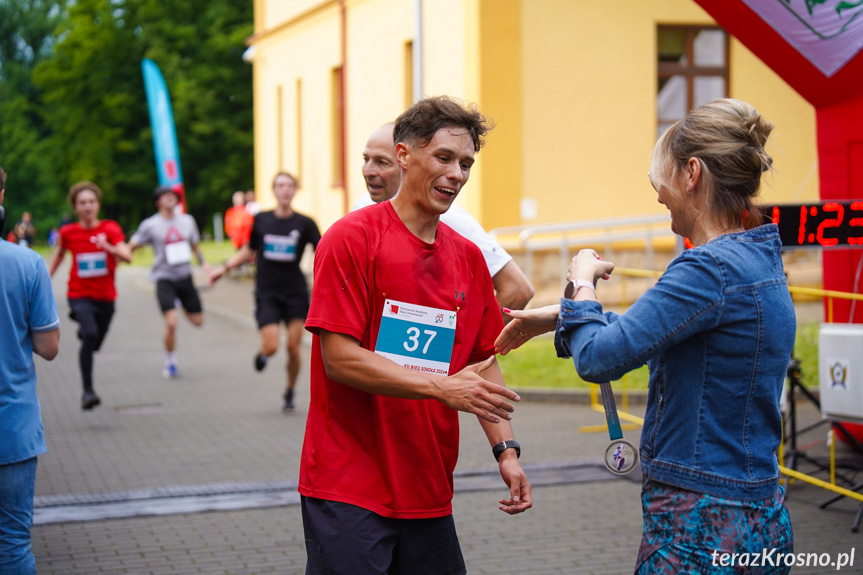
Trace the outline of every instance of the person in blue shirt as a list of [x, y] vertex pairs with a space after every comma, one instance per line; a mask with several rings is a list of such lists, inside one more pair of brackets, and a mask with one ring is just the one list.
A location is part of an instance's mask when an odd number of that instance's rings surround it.
[[[0, 573], [11, 575], [28, 575], [36, 573], [35, 559], [31, 550], [31, 537], [37, 457], [46, 451], [39, 403], [36, 392], [36, 374], [33, 359], [33, 352], [51, 361], [58, 353], [59, 335], [59, 321], [51, 283], [45, 262], [36, 252], [0, 239], [0, 359]], [[6, 174], [0, 167], [0, 204], [4, 200]], [[0, 205], [0, 223], [3, 209]]]
[[623, 314], [605, 313], [596, 298], [595, 283], [613, 272], [614, 264], [600, 259], [594, 250], [583, 250], [570, 262], [568, 278], [574, 287], [558, 306], [511, 312], [512, 320], [496, 341], [496, 350], [504, 354], [543, 332], [556, 331], [555, 344], [559, 357], [572, 357], [580, 377], [596, 383], [618, 379], [646, 362], [650, 372], [648, 397], [640, 447], [643, 481], [642, 499], [644, 532], [635, 571], [640, 574], [725, 572], [732, 554], [771, 554], [757, 573], [785, 573], [791, 568], [774, 559], [793, 550], [791, 523], [785, 506], [776, 453], [781, 439], [780, 395], [795, 340], [796, 317], [784, 274], [777, 225], [762, 225], [754, 200], [764, 172], [773, 165], [764, 147], [773, 127], [750, 104], [727, 98], [700, 106], [674, 125], [657, 141], [649, 177], [660, 202], [670, 211], [672, 230], [694, 246], [675, 257], [659, 281]]

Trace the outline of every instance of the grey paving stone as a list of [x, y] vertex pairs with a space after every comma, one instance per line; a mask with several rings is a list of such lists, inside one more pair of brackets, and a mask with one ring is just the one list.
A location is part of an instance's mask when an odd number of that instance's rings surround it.
[[[109, 493], [208, 486], [213, 490], [226, 483], [296, 482], [308, 394], [308, 360], [301, 373], [297, 413], [289, 417], [280, 413], [280, 396], [284, 385], [283, 348], [262, 373], [254, 373], [251, 363], [258, 341], [250, 315], [251, 283], [226, 280], [204, 294], [207, 323], [199, 330], [181, 320], [177, 346], [183, 377], [175, 381], [162, 380], [161, 321], [145, 270], [120, 267], [118, 311], [102, 351], [96, 355], [95, 382], [104, 404], [89, 414], [78, 408], [80, 392], [74, 324], [65, 319], [65, 268], [55, 275], [54, 285], [63, 319], [60, 356], [53, 363], [38, 361], [39, 388], [49, 452], [39, 459], [36, 496], [104, 496]], [[278, 507], [136, 517], [34, 526], [33, 543], [40, 575], [200, 573], [208, 574], [304, 573], [305, 553], [300, 510], [295, 504]], [[457, 492], [453, 510], [469, 573], [554, 574], [631, 573], [641, 535], [640, 484], [624, 480], [536, 485], [532, 511], [510, 518], [497, 509], [497, 500], [507, 492], [502, 480], [491, 477], [492, 491]], [[607, 435], [579, 432], [579, 426], [603, 424], [603, 416], [582, 404], [521, 402], [512, 424], [523, 447], [522, 461], [526, 466], [563, 463], [596, 464], [605, 448]], [[849, 528], [860, 505], [846, 499], [822, 511], [818, 506], [827, 492], [798, 482], [789, 488], [788, 499], [797, 551], [839, 554], [858, 547], [862, 536]], [[459, 474], [494, 467], [487, 442], [475, 417], [463, 415]], [[825, 454], [823, 427], [800, 439], [812, 455]], [[800, 421], [817, 421], [819, 414], [803, 403]], [[627, 437], [635, 443], [639, 433], [629, 430]], [[860, 572], [862, 548], [853, 571]], [[835, 574], [835, 568], [810, 571]], [[311, 337], [305, 336], [305, 354]]]

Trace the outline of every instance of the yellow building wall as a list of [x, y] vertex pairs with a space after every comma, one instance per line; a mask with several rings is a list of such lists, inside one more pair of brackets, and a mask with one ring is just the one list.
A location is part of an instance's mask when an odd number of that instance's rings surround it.
[[[537, 218], [522, 224], [664, 213], [646, 177], [656, 136], [656, 27], [661, 24], [714, 25], [714, 21], [692, 0], [623, 0], [612, 4], [552, 0], [522, 3], [522, 85], [523, 97], [522, 196], [536, 201]], [[807, 200], [818, 196], [814, 109], [736, 40], [731, 39], [729, 96], [747, 100], [778, 127], [770, 147], [775, 159], [775, 175], [762, 190], [763, 202]], [[495, 222], [510, 219], [508, 214], [494, 215], [494, 203], [488, 203], [484, 219]]]
[[475, 195], [476, 201], [471, 211], [487, 229], [520, 223], [519, 208], [524, 183], [523, 178], [523, 117], [524, 105], [522, 85], [523, 69], [521, 10], [522, 0], [481, 0], [479, 10], [477, 77], [479, 81], [477, 98], [483, 112], [494, 120], [496, 126], [488, 136], [487, 145], [479, 156], [476, 171], [480, 177], [482, 193]]
[[351, 205], [361, 196], [367, 193], [362, 175], [362, 153], [370, 133], [383, 124], [394, 121], [405, 108], [405, 84], [410, 81], [405, 76], [405, 44], [412, 40], [414, 11], [412, 1], [396, 0], [354, 0], [346, 4], [348, 27], [348, 59], [347, 88], [348, 92], [347, 131], [347, 178]]
[[255, 0], [256, 4], [255, 7], [258, 12], [256, 15], [256, 26], [260, 26], [263, 29], [273, 29], [284, 23], [289, 22], [311, 11], [318, 9], [323, 5], [331, 3], [320, 0]]
[[[270, 22], [274, 26], [256, 33], [254, 61], [255, 186], [258, 199], [265, 210], [275, 205], [271, 185], [274, 174], [283, 169], [298, 176], [301, 188], [293, 203], [297, 210], [312, 216], [324, 227], [342, 215], [342, 187], [333, 182], [333, 158], [330, 151], [333, 131], [333, 105], [332, 70], [341, 64], [340, 38], [341, 34], [338, 2], [317, 2], [311, 9], [292, 13], [296, 18], [282, 22]], [[271, 13], [271, 6], [282, 4], [279, 0], [266, 2], [267, 13]]]
[[[620, 0], [614, 4], [565, 0], [424, 0], [423, 5], [423, 95], [451, 95], [473, 103], [497, 122], [457, 203], [471, 211], [487, 229], [506, 226], [664, 213], [646, 177], [656, 133], [656, 29], [659, 24], [713, 25], [713, 21], [693, 0]], [[324, 229], [342, 215], [343, 188], [332, 186], [331, 70], [341, 62], [341, 15], [339, 1], [256, 0], [256, 22], [266, 22], [266, 30], [256, 30], [255, 77], [256, 185], [264, 205], [271, 201], [269, 182], [279, 167], [300, 173], [302, 189], [296, 200], [297, 209], [311, 214]], [[350, 204], [366, 191], [362, 177], [362, 152], [369, 132], [403, 112], [409, 82], [406, 45], [414, 36], [415, 0], [345, 0], [347, 54], [346, 179]], [[736, 40], [730, 41], [730, 95], [749, 101], [777, 126], [770, 149], [777, 169], [761, 194], [765, 202], [810, 200], [818, 197], [814, 109]], [[519, 207], [524, 199], [536, 205], [536, 218], [523, 218]], [[296, 118], [298, 78], [301, 118]], [[281, 108], [276, 104], [281, 85]]]

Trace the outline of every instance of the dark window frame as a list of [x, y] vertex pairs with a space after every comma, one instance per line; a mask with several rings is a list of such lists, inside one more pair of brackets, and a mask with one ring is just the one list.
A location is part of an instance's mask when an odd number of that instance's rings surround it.
[[[725, 84], [725, 92], [724, 97], [729, 97], [730, 89], [730, 43], [731, 37], [721, 26], [709, 25], [675, 25], [657, 24], [656, 54], [657, 64], [657, 84], [656, 95], [659, 96], [659, 87], [663, 79], [669, 79], [675, 76], [683, 76], [686, 81], [686, 111], [692, 110], [695, 105], [695, 78], [700, 77], [722, 77]], [[725, 35], [724, 50], [724, 66], [707, 66], [695, 64], [694, 41], [698, 32], [720, 30]], [[659, 44], [660, 33], [664, 31], [684, 31], [684, 53], [687, 64], [660, 61]], [[657, 106], [656, 111], [656, 124], [658, 129], [660, 125], [674, 119], [659, 117], [659, 111]]]

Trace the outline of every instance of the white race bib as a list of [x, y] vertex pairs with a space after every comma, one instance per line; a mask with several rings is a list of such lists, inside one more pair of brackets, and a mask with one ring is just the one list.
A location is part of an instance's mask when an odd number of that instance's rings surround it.
[[377, 354], [384, 356], [398, 364], [413, 370], [447, 376], [449, 372], [457, 322], [457, 315], [455, 311], [417, 305], [386, 299], [384, 305], [375, 350]]
[[191, 260], [191, 248], [188, 241], [179, 241], [181, 242], [176, 242], [165, 244], [165, 254], [166, 260], [169, 265], [179, 265], [189, 263]]

